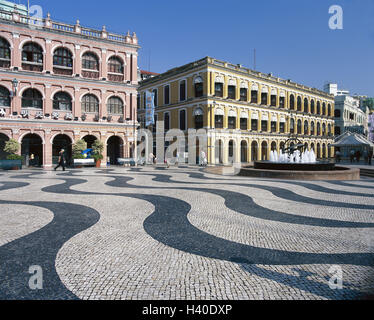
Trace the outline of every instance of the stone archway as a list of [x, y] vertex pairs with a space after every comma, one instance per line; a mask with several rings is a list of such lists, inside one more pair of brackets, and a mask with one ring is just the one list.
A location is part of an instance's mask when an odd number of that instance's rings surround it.
[[9, 154], [4, 151], [5, 145], [9, 138], [8, 136], [2, 133], [0, 133], [0, 160], [5, 160]]
[[68, 166], [72, 165], [72, 139], [67, 135], [63, 134], [59, 134], [54, 137], [52, 144], [52, 162], [54, 165], [58, 163], [59, 153], [63, 148], [65, 151], [65, 155]]
[[24, 163], [26, 166], [41, 167], [43, 164], [43, 141], [41, 137], [39, 135], [30, 133], [30, 134], [25, 135], [22, 139], [21, 146], [21, 153], [24, 158]]
[[112, 165], [118, 165], [118, 158], [123, 158], [123, 140], [118, 136], [111, 136], [107, 141], [107, 152], [108, 162]]

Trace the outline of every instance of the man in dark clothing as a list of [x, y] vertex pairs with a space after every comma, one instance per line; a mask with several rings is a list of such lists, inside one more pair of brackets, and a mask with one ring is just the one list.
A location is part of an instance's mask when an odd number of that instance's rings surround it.
[[361, 154], [359, 150], [357, 150], [356, 155], [357, 162], [359, 163], [360, 161]]
[[64, 149], [63, 149], [59, 152], [59, 156], [58, 165], [54, 170], [56, 171], [61, 165], [63, 169], [64, 172], [65, 170], [65, 160]]

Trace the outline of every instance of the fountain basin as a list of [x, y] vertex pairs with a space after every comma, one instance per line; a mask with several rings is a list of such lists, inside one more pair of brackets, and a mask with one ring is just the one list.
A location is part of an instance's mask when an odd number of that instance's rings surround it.
[[[291, 165], [292, 170], [288, 170], [285, 166], [281, 169], [275, 169], [274, 167], [271, 169], [262, 169], [251, 167], [245, 167], [240, 169], [239, 175], [243, 176], [260, 178], [281, 179], [289, 180], [322, 181], [334, 180], [337, 181], [353, 181], [360, 180], [360, 169], [336, 166], [332, 169], [324, 170], [317, 170], [318, 166], [309, 167], [310, 170], [295, 170], [295, 165], [305, 166], [310, 164], [288, 164], [286, 163], [281, 165]], [[328, 169], [330, 167], [327, 165]]]
[[328, 161], [324, 161], [312, 163], [285, 163], [266, 161], [256, 161], [254, 164], [254, 169], [265, 170], [272, 170], [295, 171], [335, 171], [335, 163]]

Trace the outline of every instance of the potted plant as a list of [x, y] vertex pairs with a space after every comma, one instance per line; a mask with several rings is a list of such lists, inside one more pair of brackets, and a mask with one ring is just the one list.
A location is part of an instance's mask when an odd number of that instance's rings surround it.
[[[76, 141], [72, 148], [72, 154], [73, 160], [78, 159], [85, 159], [85, 158], [82, 153], [84, 151], [87, 149], [87, 143], [83, 140], [81, 139]], [[77, 166], [77, 168], [81, 168], [83, 166]]]
[[103, 158], [102, 151], [103, 153], [104, 147], [104, 143], [99, 140], [95, 140], [95, 141], [92, 146], [93, 151], [92, 156], [95, 160], [96, 164], [96, 167], [99, 168], [101, 167], [101, 161]]
[[20, 148], [20, 144], [14, 139], [9, 139], [5, 144], [4, 151], [8, 153], [9, 153], [6, 160], [2, 160], [0, 166], [5, 169], [9, 170], [9, 169], [13, 170], [17, 170], [22, 169], [22, 163], [23, 157], [17, 154], [18, 153]]

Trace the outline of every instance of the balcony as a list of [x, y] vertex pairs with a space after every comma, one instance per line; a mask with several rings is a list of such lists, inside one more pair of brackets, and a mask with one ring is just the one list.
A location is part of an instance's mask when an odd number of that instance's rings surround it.
[[123, 82], [124, 80], [124, 75], [122, 74], [108, 73], [108, 79], [109, 81], [118, 82]]
[[22, 65], [22, 69], [27, 71], [38, 72], [42, 72], [43, 70], [43, 63], [24, 62], [23, 62]]
[[99, 71], [89, 70], [82, 70], [82, 77], [87, 78], [94, 79], [98, 79], [99, 77]]
[[71, 68], [56, 66], [54, 66], [53, 70], [54, 74], [59, 75], [71, 76], [73, 72], [73, 69]]

